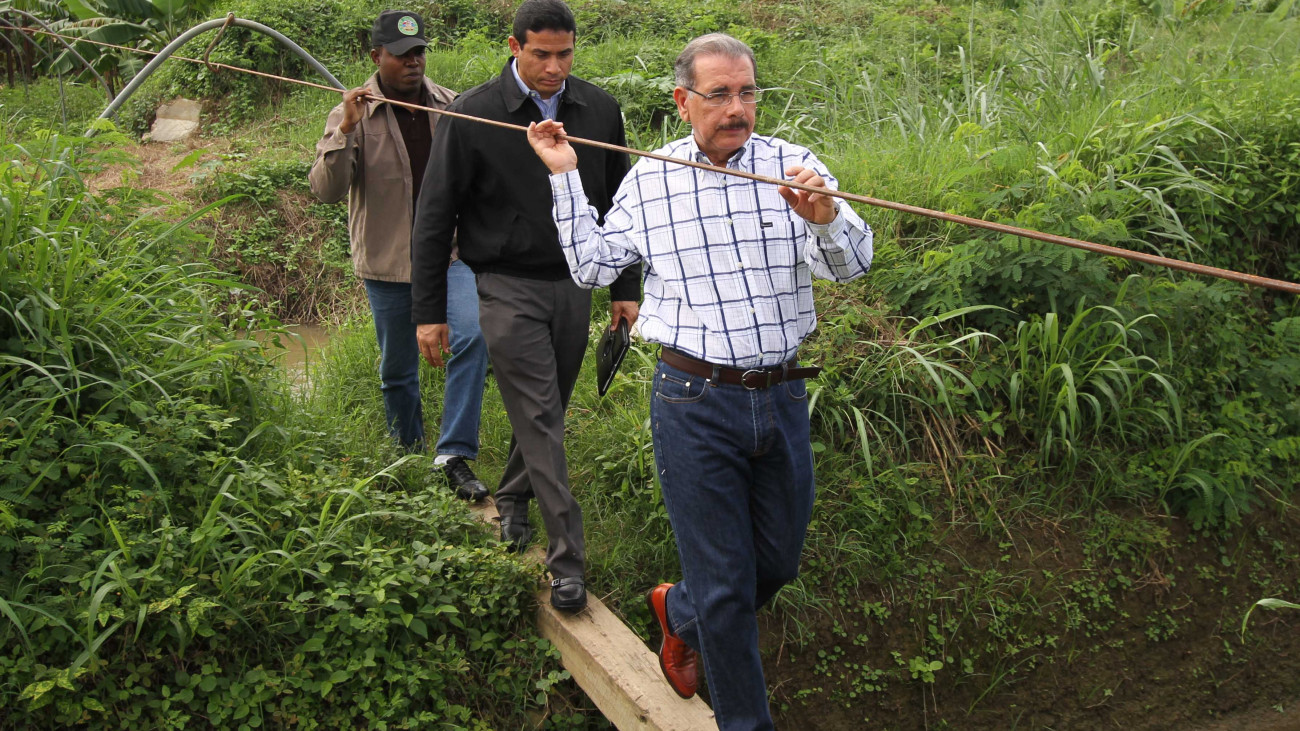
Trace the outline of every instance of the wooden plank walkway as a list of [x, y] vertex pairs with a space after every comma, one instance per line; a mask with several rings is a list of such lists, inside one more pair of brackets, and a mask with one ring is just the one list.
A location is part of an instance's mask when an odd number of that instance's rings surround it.
[[[572, 615], [557, 611], [549, 603], [550, 588], [546, 585], [537, 595], [539, 632], [560, 650], [563, 665], [606, 718], [621, 731], [695, 731], [717, 729], [713, 713], [698, 696], [686, 701], [675, 694], [662, 676], [657, 655], [596, 597], [589, 593], [587, 609]], [[498, 514], [490, 498], [473, 509], [481, 519], [494, 525]], [[527, 553], [540, 563], [544, 555], [543, 550], [536, 545]]]

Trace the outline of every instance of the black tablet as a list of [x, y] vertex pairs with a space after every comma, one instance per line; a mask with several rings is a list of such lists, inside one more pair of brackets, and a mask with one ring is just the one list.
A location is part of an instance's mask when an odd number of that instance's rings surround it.
[[606, 330], [598, 345], [597, 354], [597, 367], [598, 389], [599, 395], [603, 396], [609, 389], [616, 373], [630, 345], [630, 334], [627, 320], [620, 318], [618, 327], [613, 330]]

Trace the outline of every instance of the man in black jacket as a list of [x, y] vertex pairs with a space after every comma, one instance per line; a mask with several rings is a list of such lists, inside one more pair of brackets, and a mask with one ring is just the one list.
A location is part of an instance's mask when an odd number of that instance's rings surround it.
[[[549, 171], [533, 153], [523, 133], [447, 116], [437, 126], [418, 203], [412, 238], [412, 311], [422, 355], [434, 366], [442, 366], [442, 353], [449, 351], [446, 272], [455, 234], [460, 258], [476, 273], [482, 331], [514, 434], [506, 467], [495, 494], [503, 542], [520, 551], [533, 536], [527, 513], [534, 494], [550, 540], [545, 561], [553, 577], [551, 603], [558, 609], [575, 612], [586, 606], [584, 544], [581, 509], [570, 492], [563, 444], [564, 416], [588, 342], [591, 297], [571, 280], [552, 217]], [[518, 8], [509, 45], [513, 57], [497, 78], [465, 92], [448, 108], [452, 111], [523, 126], [546, 119], [561, 121], [570, 135], [624, 146], [624, 130], [617, 101], [598, 88], [570, 75], [577, 29], [572, 13], [562, 0], [527, 0]], [[627, 155], [594, 148], [579, 161], [579, 173], [592, 205], [603, 216], [630, 164]], [[640, 270], [630, 268], [611, 285], [612, 327], [622, 319], [635, 324], [640, 296]]]

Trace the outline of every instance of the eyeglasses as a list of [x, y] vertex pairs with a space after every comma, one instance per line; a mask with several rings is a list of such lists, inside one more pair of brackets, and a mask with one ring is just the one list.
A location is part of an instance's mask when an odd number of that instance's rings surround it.
[[761, 100], [764, 89], [749, 89], [734, 93], [727, 92], [701, 93], [689, 87], [684, 87], [687, 91], [702, 97], [704, 104], [711, 107], [729, 106], [733, 97], [738, 97], [742, 104], [753, 105]]

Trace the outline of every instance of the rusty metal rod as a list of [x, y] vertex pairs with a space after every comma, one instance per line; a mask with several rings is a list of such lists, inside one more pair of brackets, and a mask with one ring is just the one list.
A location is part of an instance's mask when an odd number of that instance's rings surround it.
[[[812, 192], [863, 204], [1074, 248], [1200, 275], [1204, 275], [1294, 294], [1300, 294], [1300, 283], [1274, 279], [1037, 231], [841, 191], [815, 187], [780, 179], [689, 160], [675, 158], [613, 144], [566, 135], [569, 142], [701, 169], [775, 185]], [[390, 99], [383, 100], [394, 105], [526, 133], [528, 127]], [[339, 93], [345, 91], [332, 87], [224, 64], [206, 64], [217, 67]], [[77, 39], [86, 42], [134, 52], [149, 54], [153, 52], [101, 42]], [[173, 56], [178, 59], [204, 65], [204, 60]], [[33, 32], [57, 35], [49, 32], [32, 30]]]

